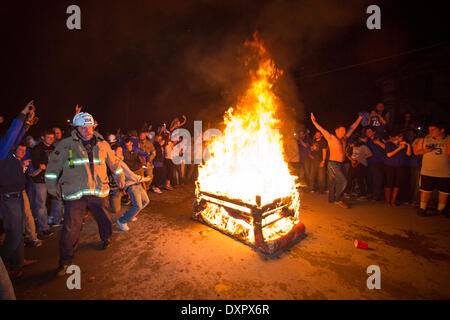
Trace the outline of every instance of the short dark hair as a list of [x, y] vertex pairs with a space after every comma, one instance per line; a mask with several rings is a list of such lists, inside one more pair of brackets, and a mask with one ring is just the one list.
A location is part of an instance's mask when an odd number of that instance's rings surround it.
[[434, 121], [430, 123], [428, 127], [432, 127], [430, 126], [436, 127], [441, 130], [443, 129], [446, 130], [446, 126], [444, 122], [440, 121]]
[[128, 133], [129, 136], [137, 136], [138, 135], [136, 130], [132, 129], [134, 130], [129, 130]]
[[21, 142], [16, 146], [19, 147], [23, 147], [27, 148], [27, 144], [23, 141]]
[[336, 130], [342, 127], [345, 129], [345, 126], [340, 124], [336, 126], [335, 125], [334, 130]]
[[132, 140], [128, 137], [124, 140], [125, 144], [126, 144], [130, 142], [132, 142]]
[[54, 135], [54, 132], [52, 130], [46, 129], [41, 132], [41, 136], [45, 136], [44, 137], [47, 135]]

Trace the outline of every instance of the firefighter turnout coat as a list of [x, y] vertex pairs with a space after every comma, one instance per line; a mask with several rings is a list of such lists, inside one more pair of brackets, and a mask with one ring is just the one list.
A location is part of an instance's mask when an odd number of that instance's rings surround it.
[[94, 132], [97, 142], [93, 148], [93, 172], [92, 172], [87, 151], [83, 145], [75, 130], [73, 130], [71, 136], [59, 142], [56, 148], [51, 154], [46, 170], [45, 179], [46, 185], [49, 193], [54, 196], [61, 196], [63, 200], [67, 201], [80, 199], [84, 196], [89, 196], [106, 197], [109, 193], [109, 184], [107, 168], [111, 170], [118, 185], [123, 187], [125, 183], [125, 178], [118, 159], [112, 150], [109, 145], [99, 133]]

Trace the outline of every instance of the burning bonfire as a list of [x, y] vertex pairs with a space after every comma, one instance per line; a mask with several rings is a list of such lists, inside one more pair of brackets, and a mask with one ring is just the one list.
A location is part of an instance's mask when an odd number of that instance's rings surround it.
[[226, 127], [222, 136], [216, 138], [208, 144], [209, 158], [199, 168], [199, 173], [196, 185], [196, 202], [194, 208], [193, 217], [257, 249], [264, 254], [271, 254], [284, 248], [304, 233], [304, 226], [299, 219], [300, 201], [296, 183], [296, 177], [290, 174], [288, 165], [284, 158], [283, 137], [279, 131], [280, 123], [276, 116], [281, 102], [272, 90], [282, 71], [276, 68], [262, 43], [255, 34], [253, 41], [248, 41], [244, 44], [257, 52], [258, 70], [250, 71], [251, 85], [234, 108], [232, 107], [226, 112], [224, 120]]

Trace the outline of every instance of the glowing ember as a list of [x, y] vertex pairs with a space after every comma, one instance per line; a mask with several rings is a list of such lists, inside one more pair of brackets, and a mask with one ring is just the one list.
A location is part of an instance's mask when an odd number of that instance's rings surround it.
[[[244, 44], [256, 50], [258, 59], [258, 70], [250, 71], [251, 83], [250, 87], [239, 100], [235, 108], [231, 107], [226, 113], [224, 119], [226, 127], [222, 136], [213, 140], [208, 146], [211, 156], [205, 163], [199, 167], [199, 173], [196, 189], [197, 200], [201, 201], [203, 192], [239, 201], [243, 203], [259, 207], [274, 203], [280, 199], [290, 199], [284, 205], [292, 214], [286, 216], [280, 208], [274, 208], [272, 212], [264, 213], [261, 221], [263, 238], [267, 241], [276, 239], [286, 234], [299, 222], [298, 218], [300, 203], [295, 181], [297, 177], [291, 175], [287, 163], [284, 159], [283, 139], [278, 129], [280, 125], [276, 115], [281, 102], [273, 92], [273, 88], [282, 71], [276, 68], [263, 45], [255, 34], [253, 41]], [[252, 216], [248, 214], [248, 220], [233, 217], [222, 207], [220, 202], [208, 203], [201, 212], [202, 218], [208, 223], [223, 231], [249, 243], [255, 243], [254, 222]], [[250, 209], [242, 207], [239, 211], [250, 213]], [[228, 208], [236, 209], [229, 204]]]

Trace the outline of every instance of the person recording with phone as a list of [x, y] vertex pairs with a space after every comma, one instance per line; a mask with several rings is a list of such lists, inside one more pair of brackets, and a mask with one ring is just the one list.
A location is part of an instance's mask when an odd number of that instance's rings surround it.
[[24, 259], [23, 226], [24, 215], [23, 190], [25, 189], [26, 181], [23, 168], [17, 156], [12, 151], [13, 146], [19, 141], [25, 132], [35, 121], [35, 111], [34, 102], [32, 99], [26, 106], [17, 117], [13, 121], [7, 133], [0, 142], [0, 219], [2, 220], [6, 235], [5, 239], [0, 247], [0, 255], [11, 278], [16, 278], [22, 275], [22, 266], [37, 262], [37, 260], [28, 260]]

